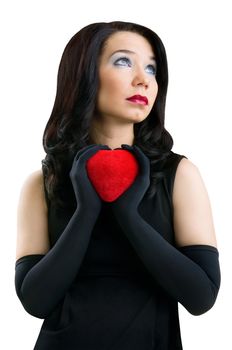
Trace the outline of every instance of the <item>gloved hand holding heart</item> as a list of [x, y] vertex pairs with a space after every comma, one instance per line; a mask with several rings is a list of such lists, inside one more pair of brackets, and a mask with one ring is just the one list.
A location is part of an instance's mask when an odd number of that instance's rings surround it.
[[107, 202], [113, 202], [132, 185], [138, 173], [139, 169], [138, 161], [135, 157], [130, 151], [123, 149], [116, 149], [112, 150], [100, 150], [90, 158], [86, 161], [86, 167], [88, 176], [95, 189], [101, 198], [103, 200]]

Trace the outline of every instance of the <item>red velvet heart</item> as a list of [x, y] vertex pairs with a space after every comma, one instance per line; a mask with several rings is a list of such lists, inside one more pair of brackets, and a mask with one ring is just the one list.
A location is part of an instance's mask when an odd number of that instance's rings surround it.
[[123, 193], [129, 188], [134, 181], [138, 173], [139, 168], [137, 159], [135, 157], [131, 152], [123, 149], [116, 149], [114, 150], [100, 150], [89, 159], [87, 160], [86, 165], [87, 173], [90, 180], [99, 195], [103, 200], [107, 202], [111, 202], [115, 200]]

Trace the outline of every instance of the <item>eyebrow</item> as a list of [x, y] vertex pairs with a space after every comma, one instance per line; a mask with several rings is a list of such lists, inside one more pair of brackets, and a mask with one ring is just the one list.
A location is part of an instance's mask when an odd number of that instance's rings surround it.
[[[130, 50], [124, 49], [119, 49], [121, 50], [117, 50], [113, 52], [110, 56], [110, 57], [114, 55], [116, 53], [125, 53], [134, 54], [136, 53]], [[156, 60], [154, 56], [150, 56], [152, 57], [148, 57], [155, 62], [156, 62]]]

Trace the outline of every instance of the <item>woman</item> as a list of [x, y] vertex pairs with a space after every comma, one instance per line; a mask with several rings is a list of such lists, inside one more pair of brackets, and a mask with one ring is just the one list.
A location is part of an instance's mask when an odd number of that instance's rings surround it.
[[[193, 315], [199, 315], [209, 310], [215, 302], [220, 284], [220, 272], [217, 247], [211, 210], [207, 192], [197, 167], [184, 156], [172, 152], [173, 139], [164, 126], [165, 104], [168, 80], [167, 60], [164, 47], [159, 37], [149, 29], [137, 24], [121, 22], [91, 24], [74, 35], [65, 48], [59, 68], [56, 98], [51, 116], [45, 129], [43, 141], [46, 156], [42, 163], [42, 169], [30, 174], [22, 189], [18, 209], [18, 233], [15, 282], [17, 294], [26, 310], [34, 316], [45, 319], [34, 349], [95, 349], [137, 349], [141, 350], [152, 349], [168, 350], [182, 349], [178, 315], [178, 301]], [[89, 163], [98, 155], [99, 163], [104, 154], [117, 169], [119, 157], [114, 165], [112, 156], [124, 155], [122, 166], [126, 178], [132, 156], [137, 165], [131, 184], [110, 201], [104, 200], [90, 172]], [[108, 185], [111, 179], [101, 177], [99, 182]], [[117, 172], [115, 178], [122, 181]], [[95, 160], [95, 170], [99, 166]]]

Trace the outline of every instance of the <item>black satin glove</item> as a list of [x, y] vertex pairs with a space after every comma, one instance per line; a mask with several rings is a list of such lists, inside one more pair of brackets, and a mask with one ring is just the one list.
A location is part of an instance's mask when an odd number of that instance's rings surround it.
[[[25, 256], [17, 260], [15, 268], [15, 282], [16, 292], [26, 311], [34, 316], [41, 318], [46, 318], [65, 297], [76, 277], [87, 250], [90, 238], [101, 207], [101, 201], [99, 197], [88, 178], [85, 165], [87, 160], [99, 150], [110, 148], [108, 146], [98, 145], [90, 145], [77, 152], [70, 172], [70, 176], [77, 201], [77, 207], [64, 230], [55, 244], [46, 255], [40, 254], [34, 254]], [[33, 236], [33, 229], [31, 233]]]
[[[179, 302], [190, 312], [195, 315], [202, 314], [211, 308], [216, 300], [220, 284], [220, 270], [218, 258], [219, 255], [216, 247], [205, 245], [194, 245], [178, 248], [172, 245], [163, 238], [163, 236], [143, 219], [138, 211], [138, 206], [145, 194], [150, 184], [150, 164], [149, 160], [137, 146], [130, 147], [126, 145], [121, 147], [130, 151], [136, 156], [139, 163], [139, 173], [133, 184], [116, 200], [110, 203], [114, 214], [122, 230], [126, 236], [144, 265], [150, 273], [155, 283], [159, 286], [174, 299]], [[157, 210], [154, 206], [153, 211]]]
[[150, 161], [146, 155], [142, 151], [137, 145], [131, 146], [122, 144], [122, 149], [128, 150], [134, 155], [137, 160], [139, 164], [139, 172], [135, 180], [131, 186], [119, 197], [115, 201], [111, 202], [111, 207], [116, 217], [120, 217], [121, 218], [125, 216], [132, 215], [136, 212], [141, 201], [150, 185]]
[[85, 147], [78, 151], [75, 157], [74, 156], [72, 167], [70, 173], [70, 177], [75, 195], [77, 203], [77, 207], [81, 210], [83, 208], [85, 212], [89, 212], [90, 210], [96, 214], [98, 214], [100, 211], [102, 203], [101, 199], [92, 184], [88, 177], [86, 168], [86, 164], [87, 160], [100, 150], [111, 150], [107, 145], [99, 145], [93, 144]]

